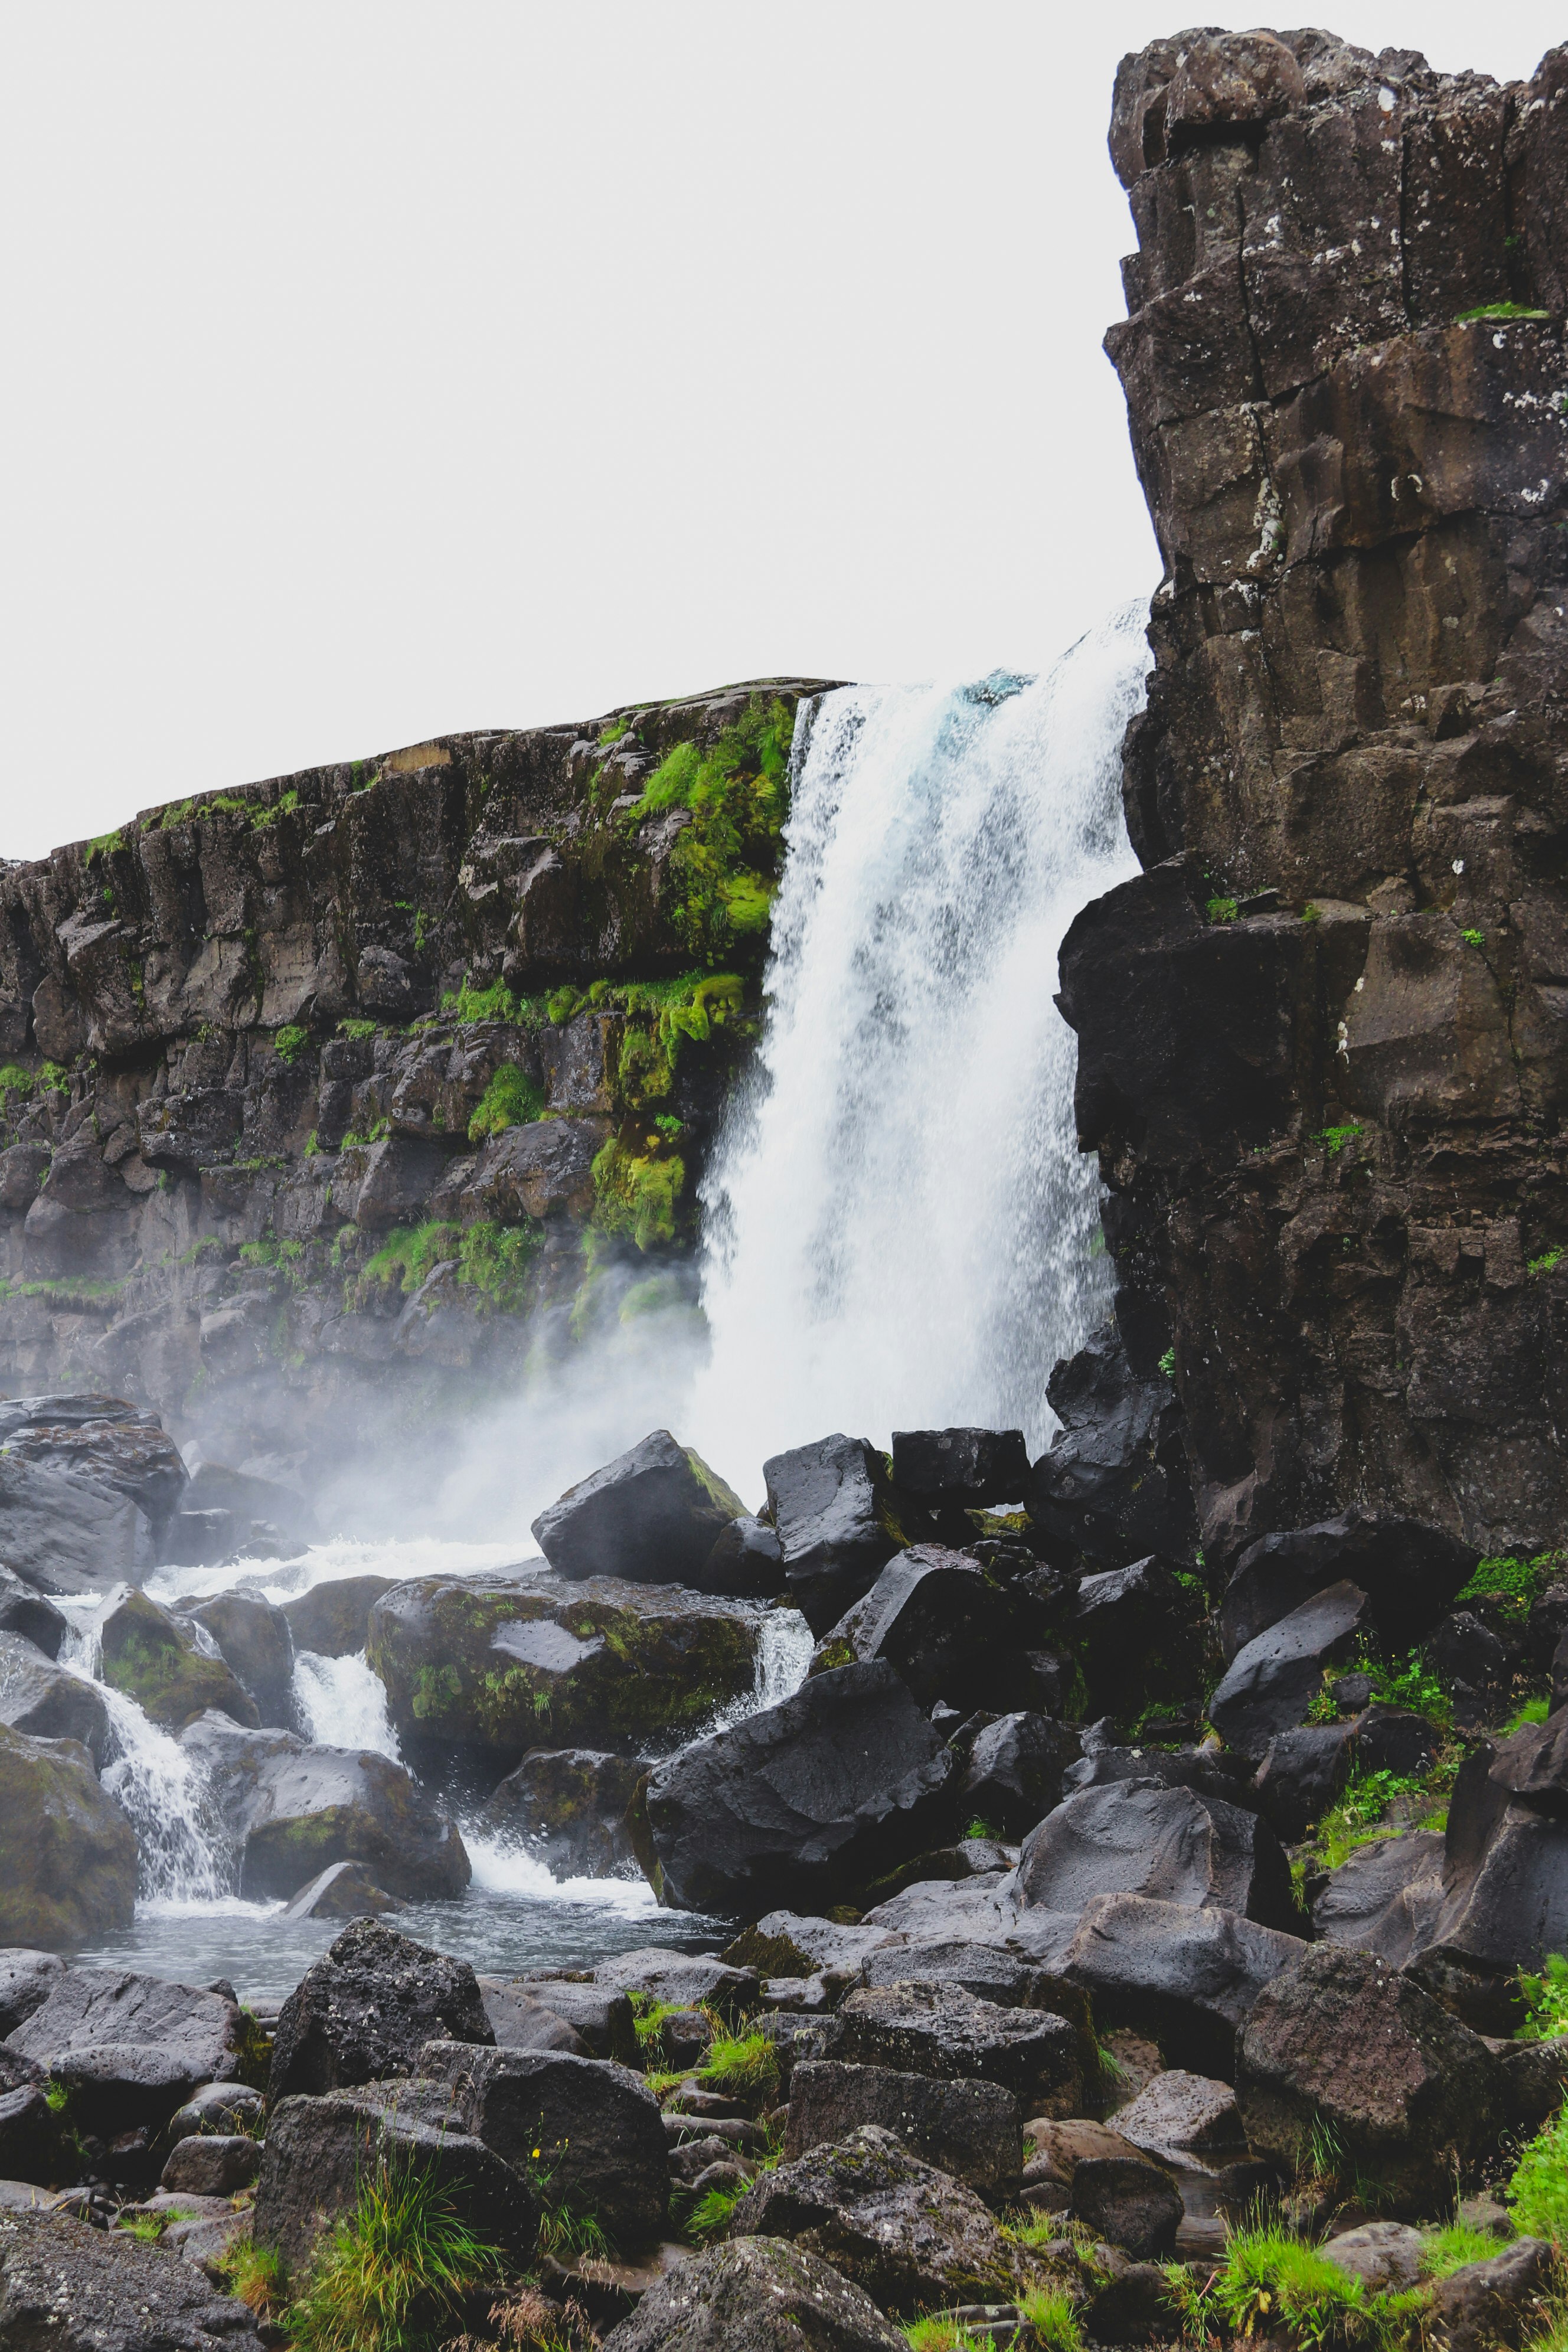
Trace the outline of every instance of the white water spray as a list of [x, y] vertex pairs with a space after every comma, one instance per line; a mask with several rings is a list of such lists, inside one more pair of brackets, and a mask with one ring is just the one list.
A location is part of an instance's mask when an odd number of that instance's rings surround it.
[[172, 1736], [153, 1723], [135, 1701], [105, 1683], [97, 1685], [109, 1717], [113, 1754], [100, 1775], [102, 1788], [119, 1802], [135, 1832], [139, 1858], [139, 1900], [151, 1906], [210, 1906], [231, 1893], [233, 1874], [208, 1803], [204, 1774]]
[[306, 1738], [313, 1744], [359, 1750], [374, 1750], [395, 1761], [402, 1761], [400, 1747], [389, 1714], [385, 1686], [369, 1666], [363, 1651], [334, 1659], [306, 1651], [296, 1654], [292, 1692]]
[[734, 1108], [701, 1193], [706, 1213], [704, 1304], [713, 1339], [690, 1426], [707, 1457], [756, 1491], [763, 1454], [840, 1429], [885, 1441], [893, 1426], [1021, 1425], [1035, 1447], [1050, 1434], [1045, 1382], [1055, 1361], [1080, 1343], [1110, 1289], [1097, 1263], [1096, 1171], [1077, 1150], [1071, 1105], [1076, 1048], [1054, 1004], [1060, 937], [1084, 903], [1134, 870], [1118, 798], [1121, 736], [1142, 698], [1147, 658], [1140, 611], [1094, 629], [1037, 682], [1001, 676], [962, 688], [844, 689], [826, 697], [795, 772], [787, 866], [774, 916], [770, 1009], [756, 1084]]

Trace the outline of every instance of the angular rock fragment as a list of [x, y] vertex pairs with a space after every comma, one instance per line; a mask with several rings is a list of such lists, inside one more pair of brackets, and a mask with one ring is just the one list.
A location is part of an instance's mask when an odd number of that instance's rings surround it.
[[1113, 1568], [1152, 1555], [1185, 1563], [1194, 1559], [1197, 1538], [1173, 1389], [1162, 1373], [1140, 1380], [1133, 1372], [1113, 1320], [1109, 1321], [1077, 1356], [1056, 1366], [1047, 1387], [1049, 1401], [1063, 1425], [1050, 1450], [1034, 1467], [1027, 1501], [1036, 1527]]
[[741, 1515], [721, 1530], [704, 1563], [685, 1580], [695, 1591], [745, 1599], [771, 1600], [784, 1592], [786, 1582], [782, 1549], [777, 1533], [772, 1526], [752, 1515]]
[[990, 1823], [1003, 1837], [1022, 1838], [1062, 1800], [1064, 1773], [1078, 1760], [1081, 1750], [1078, 1734], [1046, 1715], [1026, 1711], [1004, 1715], [984, 1727], [971, 1743], [959, 1793], [961, 1805]]
[[789, 1594], [818, 1636], [869, 1591], [882, 1567], [906, 1542], [896, 1515], [897, 1499], [879, 1458], [868, 1442], [838, 1434], [770, 1458], [764, 1465], [769, 1514], [780, 1541]]
[[480, 2050], [453, 2042], [432, 2042], [421, 2056], [420, 2074], [447, 2087], [462, 2126], [522, 2175], [534, 2164], [548, 2179], [547, 2201], [597, 2217], [613, 2243], [630, 2249], [658, 2236], [665, 2223], [668, 2181], [668, 2143], [658, 2102], [638, 2076], [621, 2065], [560, 2052], [500, 2048]]
[[108, 1597], [99, 1619], [103, 1680], [135, 1700], [155, 1723], [174, 1730], [210, 1707], [243, 1726], [258, 1727], [258, 1708], [221, 1656], [216, 1641], [204, 1630], [178, 1619], [141, 1592], [128, 1587]]
[[1324, 1588], [1238, 1651], [1210, 1700], [1209, 1717], [1226, 1742], [1246, 1755], [1261, 1758], [1274, 1736], [1300, 1724], [1330, 1666], [1348, 1659], [1370, 1619], [1366, 1597], [1356, 1586], [1342, 1581]]
[[370, 1612], [378, 1598], [392, 1588], [396, 1580], [371, 1574], [324, 1580], [303, 1593], [280, 1604], [289, 1627], [295, 1650], [333, 1658], [363, 1652], [366, 1643]]
[[261, 2345], [254, 2315], [244, 2304], [218, 2291], [198, 2266], [127, 2232], [106, 2231], [60, 2213], [0, 2210], [0, 2338], [17, 2345], [46, 2341], [55, 2352], [256, 2352]]
[[357, 1920], [344, 1930], [283, 2004], [274, 2039], [268, 2094], [273, 2103], [302, 2093], [315, 2097], [333, 2090], [413, 2073], [426, 2042], [453, 2040], [491, 2046], [494, 2039], [473, 1970], [468, 1963], [430, 1950], [374, 1920]]
[[605, 2339], [605, 2352], [724, 2352], [743, 2343], [750, 2352], [798, 2352], [804, 2343], [814, 2352], [907, 2352], [907, 2340], [866, 2293], [819, 2256], [782, 2238], [744, 2237], [709, 2250], [649, 2287], [634, 2312]]
[[569, 1490], [533, 1522], [531, 1531], [554, 1571], [572, 1581], [602, 1576], [648, 1584], [688, 1583], [704, 1566], [724, 1527], [745, 1511], [742, 1502], [691, 1449], [681, 1446], [667, 1431], [658, 1431]]
[[813, 1675], [879, 1658], [892, 1665], [924, 1711], [942, 1698], [964, 1712], [1016, 1681], [1016, 1612], [1009, 1594], [968, 1555], [934, 1545], [917, 1545], [900, 1553], [881, 1570], [873, 1586], [819, 1640], [808, 1671]]
[[113, 1396], [83, 1394], [18, 1399], [0, 1404], [0, 1554], [37, 1590], [53, 1595], [103, 1594], [121, 1577], [144, 1575], [162, 1557], [163, 1535], [187, 1484], [184, 1464], [155, 1417]]
[[101, 1695], [85, 1676], [58, 1666], [24, 1637], [0, 1633], [0, 1722], [33, 1738], [74, 1740], [87, 1750], [96, 1769], [103, 1765], [109, 1732], [108, 1717]]
[[1049, 2011], [1001, 2007], [951, 1984], [902, 1981], [891, 1985], [865, 1988], [847, 1995], [837, 2013], [843, 2032], [835, 2054], [848, 2062], [954, 2081], [967, 2079], [996, 2083], [1018, 2098], [1021, 2113], [1069, 2112], [1082, 2087], [1078, 2036], [1068, 2020]]
[[295, 1646], [285, 1612], [257, 1594], [231, 1591], [180, 1606], [175, 1614], [205, 1628], [233, 1675], [255, 1705], [261, 1725], [289, 1728], [293, 1725], [292, 1687]]
[[1157, 2041], [1168, 2062], [1226, 2079], [1234, 2072], [1236, 2034], [1265, 1988], [1307, 1948], [1297, 1937], [1266, 1927], [1217, 1906], [1199, 1908], [1119, 1894], [1093, 1899], [1075, 1923], [1069, 1916], [1056, 1966], [1090, 1994], [1099, 2025], [1130, 2027]]
[[626, 1823], [626, 1810], [645, 1767], [635, 1759], [595, 1749], [532, 1749], [493, 1791], [479, 1818], [486, 1833], [520, 1843], [556, 1876], [606, 1877], [635, 1866], [635, 1856]]
[[1254, 1814], [1188, 1789], [1163, 1787], [1155, 1781], [1128, 1780], [1089, 1790], [1068, 1798], [1026, 1839], [1019, 1866], [1019, 1886], [1026, 1903], [1052, 1912], [1076, 1913], [1096, 1896], [1124, 1893], [1177, 1905], [1224, 1907], [1269, 1926], [1286, 1928], [1296, 1917], [1288, 1862], [1271, 1831]]
[[12, 2034], [7, 2047], [34, 2060], [68, 2087], [73, 2118], [80, 2128], [108, 2139], [142, 2126], [156, 2130], [201, 2086], [239, 2074], [243, 2040], [238, 2005], [222, 1994], [147, 1975], [108, 1969], [73, 1968], [59, 1979], [47, 1997]]
[[1442, 1529], [1392, 1513], [1356, 1507], [1309, 1527], [1263, 1537], [1241, 1551], [1218, 1611], [1220, 1634], [1226, 1660], [1329, 1585], [1349, 1580], [1366, 1593], [1372, 1619], [1388, 1647], [1401, 1655], [1429, 1633], [1474, 1571], [1478, 1558], [1475, 1549]]
[[994, 2205], [1016, 2196], [1022, 2164], [1020, 2109], [1015, 2095], [994, 2082], [898, 2072], [879, 2065], [808, 2060], [796, 2063], [791, 2075], [784, 2157], [790, 2161], [820, 2145], [842, 2140], [862, 2125], [872, 2124], [888, 2130], [913, 2155], [967, 2186]]
[[924, 1505], [978, 1507], [1020, 1502], [1027, 1490], [1030, 1465], [1022, 1431], [965, 1428], [892, 1433], [892, 1478], [898, 1488]]

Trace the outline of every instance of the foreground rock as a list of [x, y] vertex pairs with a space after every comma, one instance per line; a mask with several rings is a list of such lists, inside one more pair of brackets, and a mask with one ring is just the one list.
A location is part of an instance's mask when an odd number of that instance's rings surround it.
[[41, 1592], [61, 1595], [103, 1594], [121, 1577], [142, 1577], [163, 1557], [163, 1539], [187, 1482], [184, 1464], [155, 1417], [112, 1395], [30, 1397], [0, 1403], [0, 1557]]
[[0, 1722], [35, 1739], [74, 1739], [89, 1751], [95, 1769], [102, 1769], [108, 1736], [108, 1718], [102, 1696], [92, 1683], [55, 1664], [26, 1638], [0, 1633]]
[[294, 1645], [288, 1618], [282, 1610], [256, 1594], [230, 1591], [181, 1606], [176, 1614], [203, 1628], [216, 1644], [225, 1664], [254, 1705], [262, 1726], [290, 1727], [293, 1722], [292, 1688]]
[[494, 2044], [474, 1970], [467, 1963], [430, 1950], [374, 1920], [357, 1920], [343, 1931], [282, 2005], [274, 2041], [268, 2092], [273, 2102], [298, 2094], [313, 2095], [416, 2072], [422, 2049], [430, 2041]]
[[754, 1612], [744, 1605], [679, 1590], [594, 1577], [565, 1589], [542, 1577], [519, 1574], [401, 1581], [377, 1601], [371, 1614], [367, 1655], [387, 1689], [389, 1710], [404, 1751], [420, 1770], [447, 1769], [458, 1762], [494, 1780], [541, 1743], [634, 1752], [652, 1736], [676, 1729], [694, 1730], [716, 1707], [752, 1688], [758, 1637]]
[[63, 2215], [0, 2210], [0, 2341], [11, 2347], [47, 2344], [56, 2352], [260, 2352], [255, 2316], [243, 2303], [219, 2293], [198, 2266], [123, 2232], [105, 2231]]
[[838, 1434], [772, 1457], [764, 1465], [769, 1513], [780, 1543], [789, 1596], [818, 1637], [868, 1591], [885, 1563], [908, 1541], [897, 1514], [897, 1499], [881, 1456], [867, 1442]]
[[1062, 2016], [1042, 2010], [1004, 2007], [975, 1996], [956, 1984], [907, 1980], [855, 1990], [839, 2005], [841, 2033], [837, 2054], [851, 2062], [945, 2079], [991, 2081], [1014, 2094], [1024, 2115], [1072, 2113], [1082, 2098], [1081, 2055], [1074, 2025]]
[[105, 1931], [132, 1925], [139, 1862], [133, 1831], [117, 1803], [100, 1786], [86, 1750], [73, 1741], [47, 1742], [0, 1727], [0, 1938], [6, 1944], [66, 1948]]
[[906, 2337], [840, 2270], [803, 2247], [773, 2238], [742, 2237], [700, 2255], [652, 2286], [643, 2296], [636, 2311], [605, 2339], [605, 2352], [907, 2352]]
[[819, 1641], [808, 1671], [814, 1675], [839, 1666], [884, 1659], [896, 1670], [922, 1710], [942, 1698], [963, 1713], [1002, 1695], [1025, 1696], [1029, 1671], [1016, 1636], [1016, 1612], [1010, 1595], [970, 1556], [934, 1545], [918, 1545], [898, 1554], [879, 1573], [870, 1591], [844, 1614]]
[[571, 1488], [533, 1522], [531, 1530], [552, 1570], [572, 1581], [600, 1576], [651, 1584], [689, 1584], [702, 1570], [724, 1528], [745, 1512], [743, 1503], [691, 1449], [681, 1446], [668, 1431], [656, 1431], [621, 1456]]
[[1019, 1865], [1019, 1886], [1026, 1904], [1059, 1913], [1079, 1913], [1098, 1895], [1125, 1894], [1194, 1907], [1217, 1906], [1283, 1929], [1297, 1923], [1289, 1864], [1272, 1832], [1257, 1816], [1219, 1800], [1150, 1780], [1132, 1780], [1086, 1790], [1065, 1800], [1025, 1841]]
[[1016, 1941], [1089, 1992], [1100, 2027], [1126, 2026], [1158, 2042], [1168, 2063], [1226, 2079], [1234, 2073], [1236, 2037], [1262, 1992], [1307, 1949], [1300, 1940], [1216, 1906], [1199, 1908], [1127, 1895], [1096, 1897], [1079, 1916], [1026, 1912], [1016, 1926]]
[[246, 2062], [246, 2039], [237, 2004], [222, 1994], [147, 1975], [104, 1969], [72, 1968], [10, 2037], [6, 2047], [44, 2067], [69, 2091], [72, 2119], [79, 2128], [107, 2139], [141, 2126], [158, 2129], [202, 2085], [236, 2079]]
[[836, 2145], [820, 2147], [763, 2175], [734, 2209], [730, 2224], [732, 2236], [787, 2237], [802, 2251], [820, 2256], [890, 2315], [910, 2316], [941, 2305], [1011, 2299], [1017, 2284], [1017, 2256], [975, 2193], [907, 2152], [890, 2132], [868, 2125]]
[[891, 2133], [910, 2154], [964, 2184], [994, 2206], [1016, 2196], [1022, 2169], [1021, 2112], [1017, 2097], [996, 2083], [973, 2079], [945, 2080], [927, 2073], [904, 2073], [883, 2066], [824, 2060], [797, 2062], [791, 2072], [784, 2157], [791, 2161], [819, 2146], [843, 2140], [862, 2125], [876, 2125]]
[[970, 1744], [960, 1792], [962, 1809], [983, 1819], [1004, 1838], [1023, 1838], [1060, 1802], [1064, 1792], [1063, 1775], [1079, 1760], [1081, 1747], [1078, 1734], [1048, 1716], [1024, 1710], [1005, 1715], [982, 1728]]
[[878, 1661], [837, 1669], [809, 1679], [795, 1696], [654, 1768], [639, 1797], [632, 1822], [640, 1862], [663, 1899], [680, 1907], [758, 1914], [778, 1904], [824, 1911], [880, 1870], [931, 1843], [954, 1769], [952, 1757], [889, 1664]]
[[133, 1699], [154, 1722], [174, 1731], [210, 1707], [244, 1727], [259, 1727], [258, 1708], [223, 1658], [214, 1637], [192, 1621], [182, 1622], [138, 1591], [127, 1588], [109, 1597], [99, 1619], [103, 1679]]
[[24, 1639], [51, 1660], [57, 1660], [69, 1625], [66, 1617], [54, 1604], [8, 1568], [0, 1568], [0, 1632]]
[[521, 1844], [556, 1876], [607, 1877], [635, 1864], [635, 1855], [625, 1816], [644, 1767], [631, 1759], [595, 1749], [532, 1750], [497, 1787], [479, 1817], [486, 1833]]
[[626, 2250], [657, 2239], [664, 2228], [668, 2195], [668, 2139], [658, 2103], [637, 2074], [618, 2064], [556, 2051], [510, 2049], [479, 2050], [456, 2043], [431, 2043], [422, 2055], [421, 2074], [446, 2085], [462, 2126], [520, 2172], [548, 2179], [545, 2200], [552, 2206], [597, 2217], [613, 2243]]
[[373, 1574], [324, 1580], [304, 1593], [282, 1603], [282, 1612], [289, 1628], [295, 1650], [334, 1658], [355, 1654], [365, 1649], [371, 1609], [383, 1593], [392, 1589], [395, 1580]]

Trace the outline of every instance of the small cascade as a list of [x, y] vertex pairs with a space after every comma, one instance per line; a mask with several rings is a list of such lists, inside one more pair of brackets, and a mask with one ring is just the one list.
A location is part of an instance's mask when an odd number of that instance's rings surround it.
[[305, 1738], [313, 1744], [374, 1751], [400, 1763], [403, 1759], [396, 1732], [390, 1719], [384, 1685], [369, 1666], [363, 1652], [333, 1658], [305, 1651], [296, 1654], [292, 1692]]
[[139, 1853], [139, 1898], [154, 1908], [215, 1905], [233, 1894], [233, 1874], [203, 1774], [172, 1736], [153, 1724], [133, 1700], [103, 1683], [97, 1685], [110, 1720], [111, 1754], [100, 1776], [102, 1788], [116, 1799], [134, 1829]]
[[805, 1679], [814, 1646], [814, 1638], [804, 1616], [793, 1608], [780, 1606], [768, 1609], [762, 1617], [752, 1689], [718, 1708], [703, 1727], [702, 1737], [731, 1728], [765, 1708], [773, 1706], [795, 1694]]

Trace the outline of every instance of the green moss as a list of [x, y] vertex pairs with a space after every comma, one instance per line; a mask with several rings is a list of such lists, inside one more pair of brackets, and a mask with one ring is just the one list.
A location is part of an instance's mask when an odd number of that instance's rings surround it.
[[462, 1697], [463, 1681], [453, 1664], [422, 1667], [416, 1678], [411, 1702], [412, 1713], [422, 1721], [441, 1715]]
[[1562, 1246], [1552, 1246], [1528, 1262], [1528, 1271], [1532, 1276], [1541, 1276], [1552, 1273], [1561, 1262], [1565, 1253]]
[[677, 896], [672, 920], [688, 950], [707, 965], [717, 965], [739, 944], [762, 938], [767, 929], [779, 864], [783, 827], [788, 813], [788, 768], [795, 714], [782, 700], [754, 697], [743, 717], [704, 751], [690, 741], [677, 746], [661, 763], [624, 821], [634, 828], [649, 817], [679, 806], [690, 814], [670, 853], [669, 872]]
[[1328, 1127], [1319, 1131], [1314, 1139], [1322, 1142], [1329, 1157], [1334, 1157], [1359, 1138], [1363, 1131], [1360, 1122], [1350, 1122], [1339, 1126]]
[[545, 1107], [544, 1094], [537, 1083], [515, 1065], [503, 1063], [493, 1076], [468, 1126], [468, 1141], [475, 1142], [515, 1126], [531, 1123], [540, 1118]]
[[1513, 1620], [1522, 1620], [1550, 1584], [1568, 1572], [1568, 1552], [1558, 1549], [1541, 1552], [1527, 1559], [1520, 1556], [1492, 1556], [1482, 1559], [1455, 1601], [1458, 1608], [1481, 1598], [1489, 1600], [1499, 1612]]
[[9, 1116], [12, 1095], [25, 1100], [32, 1095], [36, 1083], [33, 1074], [16, 1063], [10, 1063], [0, 1068], [0, 1116]]
[[1473, 323], [1549, 320], [1551, 315], [1547, 310], [1521, 305], [1510, 300], [1479, 306], [1457, 314], [1455, 323]]
[[97, 857], [110, 856], [122, 851], [126, 845], [122, 831], [117, 829], [110, 833], [91, 838], [86, 845], [88, 863]]
[[574, 1015], [584, 1000], [574, 985], [567, 983], [558, 988], [547, 996], [545, 1008], [548, 1020], [554, 1025], [560, 1025]]
[[1523, 2148], [1505, 2192], [1519, 2232], [1561, 2243], [1568, 2240], [1568, 2110], [1560, 2111]]
[[310, 1042], [309, 1031], [301, 1025], [289, 1024], [278, 1030], [274, 1038], [274, 1046], [279, 1058], [287, 1065], [292, 1065], [308, 1048]]
[[1237, 919], [1237, 902], [1235, 898], [1222, 896], [1210, 897], [1206, 903], [1205, 913], [1210, 923], [1222, 925], [1233, 922]]
[[339, 1021], [338, 1027], [339, 1034], [351, 1040], [359, 1041], [373, 1037], [377, 1034], [378, 1024], [374, 1020], [363, 1018], [349, 1018]]
[[524, 1020], [528, 1008], [503, 982], [498, 981], [486, 990], [475, 990], [466, 978], [459, 992], [445, 993], [441, 1001], [442, 1014], [459, 1023], [504, 1022], [515, 1024]]
[[628, 1149], [613, 1136], [594, 1159], [592, 1173], [595, 1194], [595, 1220], [605, 1232], [629, 1235], [643, 1252], [674, 1241], [677, 1206], [684, 1187], [685, 1165], [679, 1155], [645, 1156]]
[[489, 1223], [476, 1223], [464, 1231], [458, 1255], [458, 1282], [474, 1292], [487, 1308], [500, 1312], [519, 1312], [530, 1303], [531, 1293], [531, 1275], [533, 1263], [543, 1244], [544, 1228], [539, 1221], [530, 1220], [521, 1225], [503, 1227]]

